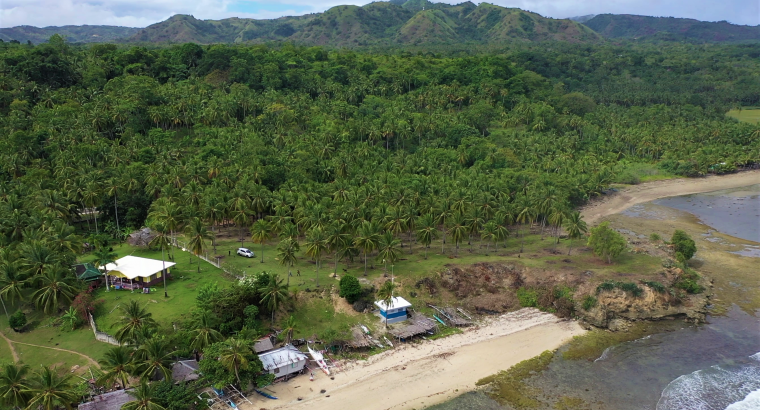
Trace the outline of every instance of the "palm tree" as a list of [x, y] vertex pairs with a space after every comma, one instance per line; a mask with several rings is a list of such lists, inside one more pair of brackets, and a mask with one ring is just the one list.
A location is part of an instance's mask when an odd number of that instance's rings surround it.
[[285, 334], [285, 343], [288, 344], [293, 340], [293, 335], [297, 329], [296, 321], [292, 315], [286, 320], [283, 330]]
[[169, 348], [168, 341], [164, 339], [154, 338], [146, 341], [140, 346], [135, 355], [135, 369], [142, 379], [151, 380], [157, 378], [165, 380], [171, 380], [172, 374], [172, 365], [173, 361], [172, 356], [175, 353]]
[[105, 386], [110, 388], [116, 380], [120, 383], [122, 388], [127, 388], [130, 374], [133, 368], [133, 349], [125, 346], [117, 346], [109, 349], [104, 356], [99, 362], [104, 372], [97, 380], [98, 386]]
[[31, 382], [31, 387], [28, 391], [32, 396], [28, 403], [27, 409], [57, 410], [61, 407], [68, 409], [73, 409], [72, 403], [77, 402], [77, 396], [73, 391], [73, 387], [70, 381], [71, 375], [59, 376], [55, 370], [44, 366], [41, 370]]
[[569, 256], [571, 251], [572, 245], [572, 240], [581, 238], [583, 234], [587, 232], [587, 225], [582, 216], [580, 212], [574, 211], [569, 214], [565, 222], [564, 227], [568, 234], [568, 236], [571, 240], [568, 252]]
[[566, 216], [565, 210], [556, 207], [551, 209], [549, 214], [548, 221], [554, 228], [556, 239], [554, 242], [555, 247], [559, 243], [560, 229], [564, 223]]
[[0, 404], [16, 409], [21, 408], [26, 406], [31, 397], [29, 384], [25, 377], [29, 370], [29, 365], [18, 365], [10, 363], [4, 365], [0, 374]]
[[149, 243], [149, 246], [153, 247], [157, 246], [161, 248], [162, 256], [162, 275], [165, 293], [165, 298], [168, 297], [166, 279], [167, 273], [166, 269], [164, 253], [166, 248], [170, 247], [170, 239], [167, 235], [167, 230], [165, 225], [161, 222], [152, 222], [152, 228], [155, 235]]
[[25, 284], [26, 277], [18, 259], [13, 259], [6, 257], [2, 257], [0, 260], [0, 297], [10, 301], [12, 303], [23, 298], [22, 290]]
[[354, 242], [357, 247], [363, 250], [364, 254], [365, 264], [364, 274], [367, 275], [367, 254], [377, 248], [379, 239], [379, 229], [375, 223], [367, 221], [364, 221], [357, 231], [357, 235], [354, 239]]
[[417, 226], [418, 225], [420, 229], [417, 230], [417, 240], [423, 244], [425, 248], [425, 259], [427, 259], [427, 250], [434, 239], [437, 239], [438, 235], [438, 230], [437, 230], [434, 218], [432, 214], [426, 214], [418, 218]]
[[[528, 224], [528, 232], [530, 232], [530, 226], [533, 222], [535, 218], [535, 211], [527, 201], [522, 202], [518, 209], [520, 209], [516, 219], [517, 222], [522, 225], [524, 224]], [[525, 232], [521, 237], [521, 248], [520, 253], [524, 252], [524, 242]], [[519, 236], [519, 229], [518, 234]]]
[[319, 227], [315, 227], [310, 229], [307, 235], [306, 242], [306, 254], [314, 259], [316, 263], [316, 270], [317, 274], [316, 279], [316, 286], [319, 287], [319, 270], [320, 268], [322, 255], [328, 248], [326, 241], [326, 236], [323, 230]]
[[392, 266], [400, 257], [400, 251], [399, 247], [400, 243], [399, 239], [395, 238], [392, 232], [386, 231], [380, 238], [378, 245], [378, 259], [382, 259], [385, 266], [384, 273], [387, 277], [387, 263], [391, 262]]
[[206, 240], [211, 239], [212, 235], [208, 230], [200, 218], [193, 218], [188, 225], [186, 229], [186, 232], [189, 237], [188, 247], [190, 251], [198, 257], [198, 265], [197, 272], [200, 273], [200, 255], [204, 254], [207, 249]]
[[201, 352], [210, 345], [223, 339], [223, 336], [211, 326], [211, 317], [209, 311], [202, 311], [194, 328], [190, 333], [192, 337], [190, 348]]
[[117, 266], [116, 262], [117, 254], [106, 247], [101, 247], [94, 252], [95, 259], [94, 262], [96, 265], [104, 270], [104, 274], [106, 289], [106, 291], [110, 291], [110, 288], [108, 284], [108, 274], [107, 265], [111, 263]]
[[326, 239], [326, 243], [328, 247], [328, 250], [334, 252], [334, 260], [335, 264], [334, 271], [337, 273], [339, 259], [338, 254], [343, 247], [351, 241], [351, 237], [345, 231], [345, 227], [339, 222], [335, 222], [328, 227]]
[[282, 280], [276, 275], [271, 275], [269, 283], [265, 288], [261, 290], [262, 296], [262, 303], [266, 305], [271, 310], [272, 316], [272, 323], [274, 323], [274, 316], [276, 311], [280, 304], [288, 298], [287, 288], [282, 285]]
[[263, 219], [259, 219], [253, 224], [251, 228], [252, 238], [253, 242], [261, 244], [261, 263], [265, 262], [264, 261], [264, 253], [263, 251], [264, 243], [271, 238], [272, 231], [271, 226], [267, 221]]
[[281, 265], [288, 265], [288, 271], [287, 286], [289, 286], [289, 279], [292, 275], [292, 268], [297, 261], [296, 254], [300, 249], [298, 242], [294, 239], [289, 237], [282, 240], [278, 246], [277, 250], [278, 250], [277, 256]]
[[448, 231], [452, 238], [455, 242], [455, 257], [458, 256], [458, 252], [459, 244], [467, 234], [467, 230], [466, 223], [465, 219], [461, 213], [457, 213], [450, 219], [450, 227]]
[[51, 314], [57, 310], [62, 302], [70, 303], [77, 292], [76, 288], [70, 284], [72, 278], [69, 276], [70, 272], [63, 267], [58, 267], [53, 270], [50, 270], [39, 276], [31, 279], [39, 288], [30, 296], [38, 308], [42, 308], [45, 313]]
[[227, 342], [227, 347], [222, 352], [219, 358], [220, 363], [221, 363], [230, 370], [234, 370], [238, 384], [240, 384], [239, 370], [247, 370], [249, 363], [247, 356], [251, 353], [250, 345], [244, 340], [230, 338]]
[[[395, 283], [392, 281], [386, 281], [379, 289], [377, 292], [377, 296], [384, 304], [386, 308], [386, 313], [393, 303], [393, 293], [395, 289]], [[385, 318], [385, 325], [387, 329], [387, 312]]]
[[[480, 233], [482, 239], [496, 243], [497, 239], [497, 224], [493, 221], [488, 221], [483, 227]], [[486, 255], [489, 251], [489, 245], [487, 241]]]
[[147, 380], [142, 380], [140, 385], [139, 385], [133, 390], [127, 392], [137, 400], [122, 405], [121, 410], [164, 410], [164, 408], [155, 402], [154, 398], [156, 394], [155, 390], [155, 386], [149, 384]]
[[120, 319], [124, 324], [114, 335], [119, 342], [135, 342], [139, 340], [138, 336], [143, 328], [156, 327], [156, 322], [152, 317], [152, 313], [147, 312], [136, 300], [131, 300], [127, 305], [121, 307], [122, 315]]
[[[172, 243], [174, 243], [174, 233], [179, 230], [182, 224], [182, 211], [178, 204], [164, 198], [154, 202], [155, 208], [148, 216], [148, 219], [152, 222], [157, 222], [162, 224], [166, 230], [170, 231], [170, 238]], [[173, 247], [172, 250], [172, 260], [174, 259], [173, 254]]]

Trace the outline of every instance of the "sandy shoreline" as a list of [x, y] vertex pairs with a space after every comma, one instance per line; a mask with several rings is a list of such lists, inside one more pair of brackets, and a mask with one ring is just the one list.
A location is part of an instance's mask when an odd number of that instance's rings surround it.
[[312, 410], [357, 409], [370, 410], [393, 409], [418, 409], [445, 401], [474, 388], [477, 380], [506, 369], [519, 362], [536, 356], [546, 350], [556, 349], [573, 337], [585, 332], [576, 322], [561, 319], [533, 308], [526, 308], [518, 311], [487, 319], [479, 327], [467, 329], [464, 333], [433, 341], [425, 341], [398, 345], [395, 349], [371, 357], [366, 361], [357, 361], [346, 364], [335, 375], [333, 380], [321, 373], [315, 372], [315, 381], [310, 382], [308, 376], [301, 376], [267, 389], [280, 399], [275, 401], [256, 395], [248, 397], [254, 405], [240, 405], [241, 410], [262, 409], [307, 409]]
[[584, 207], [582, 213], [586, 221], [590, 225], [596, 224], [603, 217], [621, 212], [632, 206], [662, 198], [708, 192], [752, 185], [760, 183], [760, 170], [754, 170], [739, 173], [701, 178], [686, 178], [656, 181], [627, 187], [616, 194], [607, 196]]

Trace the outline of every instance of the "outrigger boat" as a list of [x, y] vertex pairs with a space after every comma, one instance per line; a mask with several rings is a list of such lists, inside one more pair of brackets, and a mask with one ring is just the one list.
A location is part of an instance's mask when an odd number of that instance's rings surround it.
[[278, 398], [272, 395], [257, 389], [255, 389], [255, 392], [267, 398], [272, 399], [278, 399]]
[[324, 360], [324, 358], [322, 354], [314, 350], [307, 346], [309, 352], [313, 359], [317, 364], [325, 373], [325, 374], [329, 376], [330, 372], [328, 366]]

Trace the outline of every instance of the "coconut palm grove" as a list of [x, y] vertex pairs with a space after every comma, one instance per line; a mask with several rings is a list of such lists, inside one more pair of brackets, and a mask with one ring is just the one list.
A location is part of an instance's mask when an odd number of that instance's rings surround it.
[[[760, 164], [760, 126], [725, 115], [731, 109], [748, 110], [760, 104], [760, 47], [757, 43], [713, 44], [624, 40], [581, 43], [550, 41], [343, 48], [289, 44], [74, 44], [57, 35], [38, 45], [13, 41], [0, 43], [0, 286], [2, 329], [9, 342], [0, 340], [0, 398], [3, 408], [69, 408], [107, 390], [129, 387], [134, 400], [123, 409], [205, 409], [195, 392], [199, 385], [236, 386], [244, 391], [273, 382], [251, 347], [256, 339], [276, 331], [280, 342], [315, 336], [324, 341], [340, 338], [348, 327], [337, 319], [325, 319], [322, 308], [299, 302], [305, 293], [325, 292], [333, 285], [350, 304], [376, 301], [374, 282], [378, 277], [415, 278], [436, 266], [504, 251], [520, 253], [541, 235], [575, 253], [587, 228], [576, 208], [604, 194], [611, 186], [678, 176], [694, 177], [740, 171]], [[148, 295], [107, 285], [99, 268], [131, 255], [176, 262], [169, 277], [148, 286]], [[199, 358], [200, 381], [172, 384], [172, 366], [178, 358]], [[151, 231], [149, 243], [134, 246], [126, 241], [130, 233], [146, 227]], [[99, 330], [118, 340], [117, 345], [94, 340], [90, 316]], [[95, 360], [84, 375], [69, 368], [85, 357]], [[97, 271], [86, 279], [74, 267], [87, 262]], [[237, 247], [249, 248], [254, 257], [235, 256]], [[57, 358], [42, 346], [64, 349]]]

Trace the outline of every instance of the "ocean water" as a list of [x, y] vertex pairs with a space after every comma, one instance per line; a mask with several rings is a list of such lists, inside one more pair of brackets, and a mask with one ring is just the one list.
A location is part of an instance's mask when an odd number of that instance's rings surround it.
[[[733, 305], [723, 316], [708, 316], [707, 324], [693, 325], [675, 321], [666, 321], [656, 324], [662, 327], [655, 333], [647, 337], [608, 348], [597, 359], [568, 361], [557, 357], [544, 372], [530, 380], [529, 384], [543, 392], [541, 397], [547, 409], [551, 409], [559, 396], [583, 399], [585, 408], [598, 410], [760, 410], [760, 312], [750, 314]], [[737, 237], [760, 242], [760, 184], [749, 187], [657, 200], [657, 204], [686, 211], [695, 215], [704, 223], [721, 232]], [[437, 410], [493, 410], [501, 407], [481, 392], [467, 393], [431, 409]], [[754, 256], [755, 247], [751, 247], [744, 256]], [[647, 218], [648, 215], [630, 215]]]
[[760, 184], [750, 186], [707, 193], [665, 198], [654, 201], [652, 203], [685, 211], [696, 215], [702, 222], [723, 233], [736, 237], [757, 242], [760, 242]]

